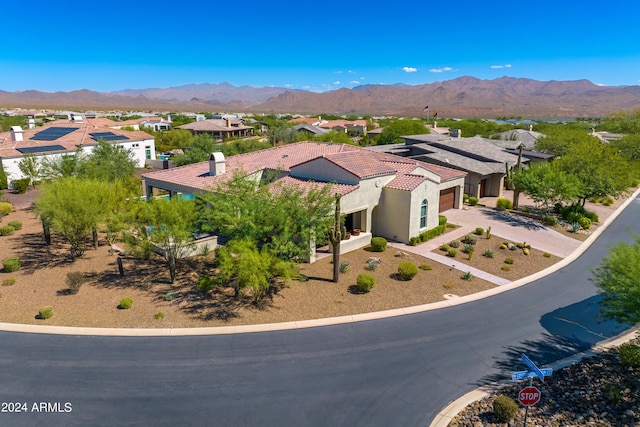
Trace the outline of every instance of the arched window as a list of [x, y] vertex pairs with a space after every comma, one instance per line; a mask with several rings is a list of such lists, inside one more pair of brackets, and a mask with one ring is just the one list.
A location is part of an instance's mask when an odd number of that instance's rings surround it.
[[420, 228], [422, 228], [426, 227], [427, 221], [427, 203], [428, 205], [427, 199], [423, 200], [421, 204], [420, 217]]

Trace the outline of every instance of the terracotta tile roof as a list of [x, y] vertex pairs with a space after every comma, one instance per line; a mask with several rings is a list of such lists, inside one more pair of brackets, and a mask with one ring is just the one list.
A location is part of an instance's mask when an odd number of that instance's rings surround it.
[[306, 192], [311, 190], [330, 185], [332, 194], [339, 194], [343, 196], [352, 192], [360, 187], [357, 185], [349, 185], [333, 183], [320, 182], [296, 178], [291, 176], [287, 176], [277, 181], [282, 183], [285, 186], [295, 186]]
[[[377, 176], [399, 174], [413, 174], [418, 168], [422, 168], [440, 177], [441, 181], [464, 177], [467, 173], [389, 154], [381, 153], [350, 145], [315, 142], [299, 142], [250, 153], [233, 156], [226, 159], [226, 174], [217, 177], [209, 175], [209, 164], [205, 162], [152, 172], [142, 175], [150, 180], [170, 183], [190, 187], [196, 190], [208, 190], [222, 184], [231, 177], [236, 170], [251, 174], [266, 169], [279, 170], [285, 173], [290, 172], [291, 168], [318, 158], [323, 157], [362, 179]], [[415, 178], [411, 178], [406, 181], [415, 182]], [[421, 177], [422, 180], [430, 178]]]
[[[61, 146], [65, 150], [57, 150], [57, 152], [75, 152], [80, 145], [85, 146], [97, 145], [97, 141], [93, 139], [92, 133], [110, 132], [118, 136], [125, 136], [129, 139], [117, 141], [120, 142], [133, 142], [145, 140], [152, 140], [154, 137], [142, 131], [126, 131], [97, 125], [91, 120], [85, 120], [82, 122], [74, 122], [66, 120], [57, 120], [44, 126], [37, 127], [33, 129], [24, 129], [22, 133], [23, 140], [18, 142], [12, 142], [11, 131], [0, 133], [0, 158], [22, 157], [24, 154], [17, 149], [51, 146]], [[31, 138], [38, 138], [37, 134], [44, 131], [55, 128], [67, 128], [72, 129], [69, 133], [52, 140], [40, 140]], [[33, 153], [36, 155], [50, 153], [50, 151]]]
[[[205, 132], [210, 132], [229, 131], [251, 129], [253, 128], [250, 126], [246, 126], [241, 123], [236, 126], [227, 126], [226, 120], [218, 119], [211, 119], [205, 120], [198, 121], [180, 126], [178, 128], [182, 129]], [[231, 122], [234, 123], [239, 123], [237, 122]]]
[[397, 189], [398, 190], [411, 191], [416, 188], [424, 182], [427, 178], [423, 176], [419, 175], [403, 174], [404, 175], [399, 175], [390, 182], [385, 185], [385, 188]]

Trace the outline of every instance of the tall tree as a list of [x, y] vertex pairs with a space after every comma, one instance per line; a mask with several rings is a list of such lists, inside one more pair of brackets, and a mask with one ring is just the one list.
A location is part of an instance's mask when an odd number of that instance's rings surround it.
[[73, 154], [67, 154], [59, 156], [49, 157], [44, 157], [41, 162], [41, 175], [43, 179], [48, 180], [64, 177], [68, 177], [77, 176], [80, 164], [83, 158], [81, 151], [80, 149]]
[[515, 188], [529, 195], [536, 205], [544, 211], [544, 215], [548, 215], [550, 210], [555, 203], [575, 200], [581, 193], [581, 184], [578, 178], [561, 170], [553, 163], [544, 162], [531, 164], [528, 169], [522, 170], [513, 174], [512, 179]]
[[172, 159], [176, 166], [180, 166], [195, 163], [206, 161], [212, 152], [219, 151], [216, 148], [217, 143], [209, 134], [201, 134], [194, 137], [191, 141], [191, 147], [184, 147], [184, 154], [177, 156]]
[[401, 136], [424, 134], [430, 133], [422, 121], [410, 119], [400, 119], [392, 122], [385, 126], [377, 140], [377, 145], [395, 144], [404, 142]]
[[166, 261], [169, 269], [171, 283], [175, 282], [178, 259], [186, 255], [187, 251], [192, 247], [194, 240], [194, 233], [196, 226], [196, 211], [194, 201], [175, 197], [169, 200], [165, 199], [151, 199], [147, 202], [141, 204], [137, 216], [137, 221], [145, 231], [148, 241], [159, 248], [162, 255]]
[[601, 305], [601, 312], [604, 317], [622, 323], [634, 325], [640, 323], [640, 283], [638, 279], [640, 275], [640, 236], [634, 235], [635, 244], [629, 244], [623, 241], [609, 250], [609, 254], [593, 272], [594, 276], [593, 282], [599, 289], [602, 296]]
[[72, 256], [81, 256], [85, 251], [87, 242], [92, 234], [94, 243], [96, 245], [98, 225], [104, 221], [113, 213], [123, 209], [130, 195], [122, 183], [109, 183], [101, 181], [71, 177], [54, 180], [43, 184], [41, 192], [36, 201], [36, 210], [41, 216], [44, 225], [62, 234], [71, 245]]
[[25, 154], [18, 164], [19, 169], [25, 177], [29, 179], [29, 185], [35, 188], [35, 184], [41, 175], [41, 167], [39, 159], [31, 154]]
[[127, 179], [133, 177], [137, 168], [137, 164], [131, 151], [120, 146], [103, 140], [99, 140], [97, 145], [89, 155], [80, 163], [79, 170], [79, 175], [85, 178], [101, 180], [111, 182]]

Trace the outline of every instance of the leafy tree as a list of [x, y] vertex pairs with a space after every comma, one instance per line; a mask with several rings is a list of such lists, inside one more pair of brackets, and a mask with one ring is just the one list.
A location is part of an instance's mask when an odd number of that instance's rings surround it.
[[216, 141], [209, 134], [200, 134], [193, 137], [190, 147], [184, 147], [184, 154], [182, 155], [176, 156], [172, 159], [176, 166], [180, 166], [195, 163], [202, 162], [208, 160], [211, 153], [218, 151]]
[[83, 157], [80, 149], [73, 154], [67, 154], [59, 156], [48, 157], [44, 157], [41, 162], [41, 175], [43, 179], [48, 180], [64, 177], [78, 176], [79, 166]]
[[346, 144], [352, 144], [352, 141], [348, 134], [340, 131], [334, 130], [325, 133], [317, 136], [312, 139], [323, 142], [328, 142]]
[[267, 292], [272, 284], [273, 274], [276, 258], [264, 248], [260, 251], [251, 239], [230, 240], [227, 245], [216, 248], [216, 264], [219, 270], [217, 278], [218, 283], [232, 286], [235, 292], [235, 299], [239, 298], [241, 288], [251, 288], [254, 302], [258, 302]]
[[292, 125], [288, 124], [282, 124], [284, 125], [275, 126], [270, 129], [269, 136], [269, 141], [272, 146], [275, 146], [279, 144], [288, 144], [300, 141], [307, 139], [307, 136], [303, 134], [296, 131]]
[[171, 117], [172, 126], [175, 127], [181, 126], [187, 124], [195, 122], [195, 119], [189, 117], [183, 114], [172, 114]]
[[6, 132], [13, 126], [19, 126], [24, 129], [27, 125], [27, 117], [18, 115], [16, 116], [0, 116], [0, 131]]
[[171, 284], [175, 281], [177, 265], [177, 260], [182, 257], [193, 244], [194, 238], [193, 234], [196, 227], [196, 214], [195, 203], [191, 200], [186, 200], [175, 197], [169, 200], [165, 199], [151, 199], [147, 202], [141, 204], [137, 216], [137, 223], [142, 226], [149, 242], [158, 247], [167, 263], [169, 269]]
[[71, 245], [73, 256], [80, 256], [84, 253], [89, 236], [93, 234], [94, 245], [97, 245], [97, 232], [98, 224], [105, 220], [112, 214], [123, 208], [130, 195], [122, 183], [110, 183], [103, 181], [71, 177], [57, 179], [43, 184], [41, 192], [36, 201], [36, 210], [41, 216], [45, 230], [49, 227], [54, 230], [60, 232]]
[[394, 144], [398, 143], [402, 143], [405, 141], [400, 136], [423, 134], [430, 133], [422, 121], [409, 119], [401, 119], [390, 123], [384, 127], [377, 141], [378, 145]]
[[257, 182], [255, 178], [242, 173], [236, 173], [225, 185], [198, 195], [200, 207], [199, 213], [202, 230], [217, 233], [235, 240], [250, 239], [256, 242], [259, 247], [266, 247], [279, 259], [306, 259], [311, 253], [311, 242], [318, 236], [323, 236], [327, 229], [332, 199], [329, 185], [304, 186], [287, 186], [265, 175], [263, 182]]
[[612, 113], [603, 120], [598, 127], [598, 130], [603, 130], [616, 133], [631, 134], [640, 134], [640, 109], [636, 109], [631, 111], [621, 111]]
[[640, 134], [633, 134], [625, 136], [618, 140], [612, 141], [609, 144], [613, 149], [618, 151], [621, 156], [629, 161], [636, 162], [640, 161]]
[[562, 171], [553, 163], [543, 163], [531, 164], [528, 169], [521, 170], [513, 174], [512, 179], [514, 186], [521, 191], [529, 195], [538, 207], [542, 208], [546, 216], [555, 203], [571, 201], [576, 199], [580, 193], [581, 187], [578, 178]]
[[41, 167], [39, 159], [29, 153], [25, 154], [19, 163], [18, 166], [23, 175], [29, 180], [29, 185], [35, 188], [36, 181], [40, 178], [41, 174]]
[[145, 129], [145, 131], [153, 135], [157, 150], [161, 152], [165, 152], [174, 149], [181, 149], [192, 145], [193, 137], [190, 131], [183, 129], [174, 129], [167, 131], [161, 131], [155, 132], [150, 129]]
[[3, 190], [8, 188], [8, 178], [1, 161], [0, 163], [0, 190]]
[[595, 138], [590, 137], [580, 142], [573, 144], [568, 152], [563, 156], [555, 161], [561, 170], [578, 178], [581, 183], [581, 192], [579, 196], [583, 205], [588, 198], [610, 196], [617, 197], [627, 192], [632, 182], [632, 174], [629, 163], [613, 148]]
[[634, 235], [635, 244], [621, 242], [609, 250], [609, 254], [594, 271], [594, 283], [599, 289], [602, 296], [601, 305], [601, 312], [604, 317], [621, 323], [636, 324], [640, 323], [640, 282], [638, 278], [640, 274], [640, 236]]
[[79, 169], [79, 175], [85, 178], [101, 180], [111, 182], [128, 178], [134, 176], [137, 166], [132, 152], [118, 145], [107, 142], [103, 140], [99, 140], [97, 145], [87, 157], [80, 162]]

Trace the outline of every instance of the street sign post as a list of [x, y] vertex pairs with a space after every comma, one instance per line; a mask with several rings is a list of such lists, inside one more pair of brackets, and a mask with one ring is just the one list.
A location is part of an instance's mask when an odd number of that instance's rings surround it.
[[528, 386], [521, 390], [518, 396], [519, 402], [524, 406], [532, 406], [539, 402], [541, 395], [540, 390], [536, 387], [532, 386]]
[[537, 365], [530, 360], [523, 352], [521, 356], [522, 361], [531, 369], [531, 371], [535, 372], [535, 373], [544, 383], [544, 374]]
[[[538, 377], [538, 374], [532, 371], [517, 371], [519, 372], [514, 372], [512, 375], [512, 380], [526, 379], [529, 378]], [[550, 376], [553, 372], [552, 368], [540, 368], [540, 370], [544, 376]]]

